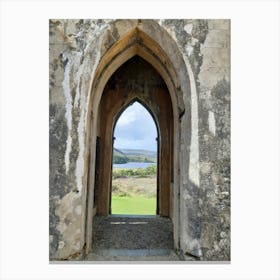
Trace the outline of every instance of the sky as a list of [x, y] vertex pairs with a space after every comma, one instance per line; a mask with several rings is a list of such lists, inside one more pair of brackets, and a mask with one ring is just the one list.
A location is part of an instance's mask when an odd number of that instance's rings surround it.
[[116, 138], [114, 142], [114, 147], [118, 149], [143, 149], [153, 151], [157, 151], [157, 141], [156, 143], [157, 131], [156, 126], [152, 117], [148, 111], [139, 103], [135, 102], [124, 111], [118, 119], [115, 127], [114, 136]]

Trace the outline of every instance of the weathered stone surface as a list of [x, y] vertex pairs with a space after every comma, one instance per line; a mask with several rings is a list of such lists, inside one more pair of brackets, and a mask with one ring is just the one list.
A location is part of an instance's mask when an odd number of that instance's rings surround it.
[[[220, 20], [172, 19], [149, 20], [76, 20], [52, 19], [49, 24], [49, 71], [50, 113], [49, 117], [50, 189], [50, 259], [69, 259], [82, 253], [85, 244], [88, 190], [88, 164], [91, 154], [87, 136], [91, 130], [95, 115], [94, 104], [90, 104], [98, 89], [92, 89], [93, 80], [101, 76], [100, 69], [105, 70], [115, 65], [102, 60], [113, 47], [125, 37], [128, 41], [122, 42], [116, 50], [115, 57], [126, 50], [135, 38], [139, 45], [144, 44], [146, 48], [150, 43], [150, 38], [159, 45], [153, 48], [154, 55], [164, 66], [167, 74], [160, 73], [165, 81], [170, 76], [173, 83], [167, 85], [169, 90], [174, 86], [176, 93], [178, 115], [174, 121], [178, 121], [177, 135], [179, 139], [177, 149], [179, 163], [173, 171], [178, 177], [171, 187], [178, 190], [172, 201], [175, 236], [180, 241], [178, 243], [183, 254], [192, 254], [203, 260], [230, 260], [230, 21], [225, 19]], [[134, 82], [134, 91], [146, 89]], [[141, 37], [137, 31], [127, 38], [126, 35], [137, 30], [142, 31]], [[165, 53], [166, 57], [162, 59], [161, 53]], [[93, 120], [89, 123], [90, 115]], [[101, 60], [104, 65], [100, 67]]]
[[[206, 197], [205, 201], [201, 206], [202, 216], [203, 220], [202, 225], [202, 247], [204, 259], [221, 260], [230, 260], [230, 107], [229, 103], [230, 91], [230, 85], [226, 80], [222, 80], [214, 86], [210, 92], [211, 104], [208, 104], [205, 109], [211, 111], [215, 119], [215, 131], [209, 129], [209, 116], [202, 114], [202, 121], [205, 125], [201, 126], [200, 137], [200, 159], [202, 163], [200, 171], [201, 181], [204, 187], [202, 191], [202, 196]], [[201, 106], [203, 106], [205, 99], [202, 99]]]
[[209, 29], [224, 30], [228, 30], [226, 31], [230, 30], [230, 20], [226, 19], [221, 19], [217, 20], [213, 19], [214, 20], [209, 19], [211, 20], [208, 20], [208, 23]]
[[130, 217], [112, 216], [110, 217], [96, 217], [94, 221], [94, 234], [95, 238], [94, 249], [128, 249], [132, 250], [141, 249], [173, 249], [173, 244], [172, 223], [170, 219], [158, 217]]

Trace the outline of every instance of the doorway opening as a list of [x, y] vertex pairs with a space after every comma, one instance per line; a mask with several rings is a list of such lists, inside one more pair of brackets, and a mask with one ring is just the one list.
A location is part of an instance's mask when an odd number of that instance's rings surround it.
[[150, 112], [138, 101], [133, 101], [120, 114], [114, 126], [113, 141], [113, 151], [111, 179], [111, 194], [110, 213], [114, 215], [156, 215], [158, 212], [157, 201], [158, 203], [158, 174], [157, 170], [158, 154], [158, 143], [157, 145], [158, 134], [156, 124]]
[[[100, 138], [100, 163], [99, 161], [98, 184], [93, 192], [97, 192], [96, 210], [96, 214], [102, 216], [107, 216], [111, 214], [112, 173], [113, 156], [114, 129], [118, 119], [124, 111], [137, 101], [150, 113], [157, 129], [157, 152], [158, 156], [157, 161], [157, 209], [156, 214], [163, 217], [172, 217], [173, 194], [173, 117], [172, 104], [167, 86], [159, 74], [147, 61], [136, 55], [120, 66], [107, 82], [104, 88], [99, 108], [99, 113], [97, 125], [97, 134]], [[145, 127], [145, 123], [141, 123], [141, 127]]]
[[[174, 130], [173, 108], [169, 91], [165, 82], [156, 69], [147, 61], [136, 54], [121, 65], [106, 82], [100, 102], [97, 126], [97, 134], [100, 138], [100, 153], [99, 176], [97, 188], [96, 215], [93, 222], [93, 251], [100, 258], [105, 255], [120, 254], [150, 254], [150, 250], [154, 250], [154, 254], [161, 254], [166, 251], [170, 252], [174, 249], [173, 226], [173, 182], [174, 174], [173, 170]], [[136, 172], [136, 168], [129, 168], [133, 171], [123, 171], [117, 179], [114, 170], [114, 153], [122, 161], [127, 161], [123, 157], [129, 158], [135, 162], [135, 157], [140, 157], [147, 165], [151, 161], [156, 161], [156, 170], [145, 176]], [[137, 179], [141, 181], [150, 179], [150, 175], [154, 176], [154, 185], [152, 193], [153, 203], [149, 203], [151, 199], [143, 196], [143, 188], [135, 185], [123, 187], [114, 185], [120, 179], [125, 182]], [[119, 124], [129, 123], [129, 117], [137, 122], [131, 122], [132, 130], [125, 134], [138, 139], [138, 146], [129, 145], [127, 139], [121, 139], [119, 132]], [[135, 154], [135, 148], [139, 150], [155, 150], [154, 159], [147, 155]], [[140, 121], [135, 115], [138, 108], [140, 112]], [[148, 148], [149, 137], [154, 144]], [[135, 190], [127, 195], [129, 187]], [[154, 168], [150, 165], [148, 172]], [[148, 122], [152, 124], [148, 128]], [[131, 147], [134, 150], [131, 155]], [[148, 139], [142, 136], [147, 135]], [[143, 119], [146, 114], [147, 119]], [[115, 193], [118, 197], [116, 201]]]
[[[152, 113], [158, 129], [158, 160], [157, 164], [158, 182], [158, 219], [171, 219], [171, 238], [173, 234], [172, 246], [176, 249], [180, 248], [181, 232], [181, 208], [180, 189], [181, 183], [180, 160], [182, 156], [186, 158], [184, 170], [189, 170], [189, 149], [193, 135], [192, 131], [196, 132], [192, 125], [192, 103], [189, 77], [185, 62], [179, 54], [178, 47], [169, 34], [156, 24], [150, 33], [145, 24], [128, 30], [121, 38], [113, 44], [108, 42], [108, 46], [96, 69], [91, 88], [91, 93], [89, 102], [88, 129], [86, 145], [90, 163], [86, 166], [89, 170], [87, 195], [86, 237], [86, 253], [93, 251], [98, 247], [98, 241], [103, 240], [105, 235], [111, 237], [116, 235], [109, 227], [107, 232], [107, 225], [100, 226], [98, 220], [108, 220], [108, 223], [120, 226], [111, 222], [110, 208], [113, 135], [113, 129], [120, 112], [134, 100], [139, 99]], [[169, 231], [157, 229], [155, 235], [153, 230], [148, 236], [158, 238], [158, 233], [165, 233]], [[181, 135], [181, 119], [185, 128], [190, 129], [190, 133]], [[184, 140], [186, 154], [182, 154], [180, 148], [180, 139]], [[182, 97], [185, 91], [189, 97], [184, 104]], [[97, 169], [95, 168], [96, 156], [99, 157]], [[95, 150], [97, 138], [98, 142], [99, 152]], [[98, 175], [98, 179], [95, 184], [95, 171]], [[110, 243], [106, 240], [105, 245], [111, 248]], [[179, 69], [179, 76], [175, 69]], [[198, 109], [194, 103], [194, 110]], [[107, 36], [111, 39], [115, 36]], [[183, 225], [188, 223], [188, 219]]]

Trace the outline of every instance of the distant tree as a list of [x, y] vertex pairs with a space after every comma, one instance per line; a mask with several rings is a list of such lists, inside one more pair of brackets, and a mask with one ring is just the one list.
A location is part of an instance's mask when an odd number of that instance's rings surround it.
[[113, 158], [113, 163], [116, 164], [124, 164], [128, 162], [128, 158], [124, 156], [114, 155]]

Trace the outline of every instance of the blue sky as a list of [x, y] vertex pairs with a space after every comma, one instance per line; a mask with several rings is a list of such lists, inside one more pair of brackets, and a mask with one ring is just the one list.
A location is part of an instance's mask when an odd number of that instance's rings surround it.
[[153, 119], [148, 111], [139, 103], [135, 102], [124, 111], [119, 118], [116, 125], [114, 133], [115, 140], [114, 147], [118, 149], [143, 149], [147, 150], [156, 151], [157, 147], [156, 139], [157, 135], [156, 127]]

